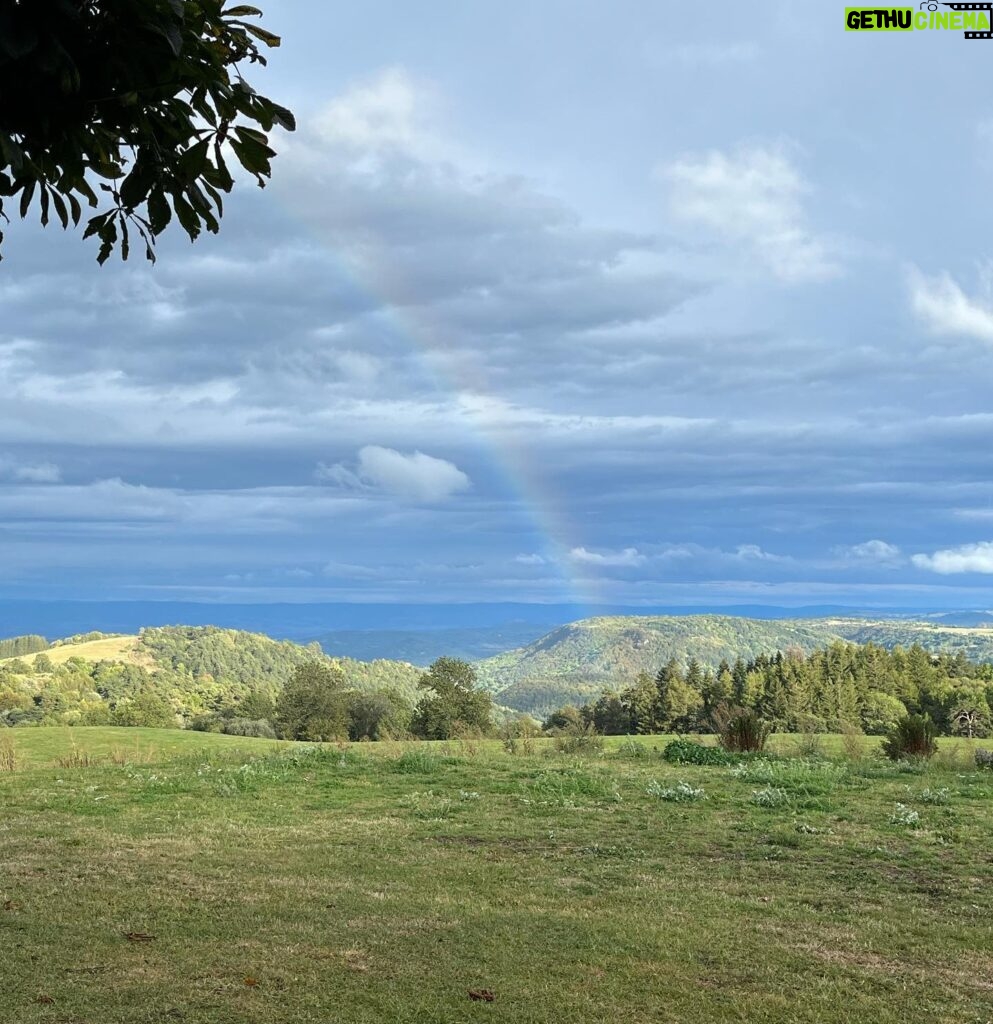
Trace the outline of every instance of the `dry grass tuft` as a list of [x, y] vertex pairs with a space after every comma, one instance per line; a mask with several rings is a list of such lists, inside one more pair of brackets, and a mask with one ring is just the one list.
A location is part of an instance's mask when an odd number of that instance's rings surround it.
[[5, 772], [14, 772], [17, 768], [17, 759], [16, 752], [12, 737], [5, 734], [0, 734], [0, 771]]

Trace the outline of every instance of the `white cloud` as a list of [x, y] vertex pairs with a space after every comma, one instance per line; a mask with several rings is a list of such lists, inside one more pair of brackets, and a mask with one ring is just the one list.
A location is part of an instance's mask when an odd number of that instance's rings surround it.
[[569, 553], [571, 559], [582, 564], [607, 568], [629, 568], [643, 565], [647, 561], [646, 557], [633, 547], [626, 548], [620, 551], [607, 551], [601, 553], [590, 551], [584, 547], [575, 547]]
[[470, 478], [452, 462], [416, 451], [411, 454], [405, 454], [394, 449], [368, 444], [359, 451], [357, 465], [354, 470], [340, 463], [330, 466], [319, 464], [316, 475], [319, 480], [354, 488], [379, 490], [392, 495], [428, 502], [441, 501], [469, 488], [471, 484]]
[[519, 564], [530, 566], [538, 566], [546, 564], [546, 560], [542, 555], [535, 553], [529, 554], [520, 554], [515, 557], [514, 561]]
[[419, 150], [427, 133], [426, 124], [431, 107], [431, 93], [423, 84], [417, 83], [404, 68], [396, 67], [384, 70], [367, 82], [354, 85], [326, 106], [315, 123], [315, 128], [324, 141], [363, 151], [393, 149], [415, 152]]
[[985, 541], [937, 551], [932, 554], [917, 554], [912, 557], [912, 561], [915, 566], [944, 575], [964, 573], [974, 573], [993, 574], [993, 542]]
[[862, 543], [837, 549], [837, 553], [847, 562], [859, 564], [875, 564], [885, 566], [896, 566], [904, 560], [899, 547], [879, 539], [872, 539]]
[[964, 336], [987, 342], [993, 342], [993, 279], [989, 265], [980, 272], [981, 288], [979, 297], [969, 297], [947, 271], [930, 277], [914, 267], [908, 273], [911, 307], [917, 318], [933, 333]]
[[30, 464], [21, 463], [10, 459], [0, 458], [0, 477], [24, 483], [58, 483], [61, 479], [61, 468], [55, 464], [50, 462], [45, 462]]
[[787, 282], [819, 281], [835, 277], [842, 271], [828, 242], [815, 234], [808, 225], [802, 199], [811, 189], [783, 147], [743, 146], [730, 153], [717, 150], [698, 155], [688, 154], [660, 169], [660, 176], [669, 182], [671, 212], [682, 221], [709, 228], [731, 244], [744, 245], [778, 278]]

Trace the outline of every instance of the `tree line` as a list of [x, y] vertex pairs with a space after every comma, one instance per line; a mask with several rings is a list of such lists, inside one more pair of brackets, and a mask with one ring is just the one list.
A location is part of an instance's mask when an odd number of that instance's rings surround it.
[[684, 665], [672, 658], [655, 673], [640, 673], [630, 687], [608, 692], [579, 708], [562, 708], [545, 723], [559, 726], [564, 719], [582, 721], [604, 734], [710, 732], [719, 710], [737, 706], [755, 711], [776, 731], [836, 731], [851, 725], [871, 734], [884, 734], [906, 714], [927, 715], [941, 732], [986, 736], [993, 725], [993, 666], [971, 662], [962, 654], [933, 654], [916, 645], [888, 650], [873, 643], [858, 645], [839, 641], [808, 654], [797, 648], [730, 663], [725, 659], [713, 670], [692, 658]]

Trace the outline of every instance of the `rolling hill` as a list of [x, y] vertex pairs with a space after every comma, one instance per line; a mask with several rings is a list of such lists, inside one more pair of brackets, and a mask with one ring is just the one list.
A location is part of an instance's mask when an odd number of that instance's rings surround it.
[[556, 629], [528, 645], [485, 660], [477, 666], [481, 682], [506, 706], [540, 714], [566, 703], [582, 703], [606, 689], [619, 689], [631, 683], [640, 671], [654, 673], [672, 657], [685, 664], [692, 657], [708, 667], [716, 667], [723, 658], [730, 662], [797, 647], [807, 653], [841, 639], [862, 644], [871, 642], [887, 648], [917, 644], [931, 652], [961, 653], [974, 662], [993, 662], [993, 628], [947, 626], [933, 623], [836, 619], [759, 620], [717, 615], [694, 616], [604, 617], [581, 620]]

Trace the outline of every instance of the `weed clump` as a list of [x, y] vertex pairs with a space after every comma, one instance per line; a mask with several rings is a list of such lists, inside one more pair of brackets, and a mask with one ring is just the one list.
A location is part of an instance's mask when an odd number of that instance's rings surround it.
[[824, 795], [847, 776], [847, 768], [843, 765], [816, 759], [794, 759], [772, 760], [765, 757], [739, 763], [731, 769], [731, 774], [742, 781], [774, 787], [782, 791], [807, 795]]
[[776, 808], [784, 806], [789, 803], [789, 796], [784, 789], [776, 787], [766, 787], [752, 792], [751, 798], [751, 802], [757, 806], [768, 808]]
[[9, 772], [14, 772], [17, 768], [17, 760], [15, 748], [11, 737], [4, 735], [0, 735], [0, 771]]
[[632, 737], [626, 737], [617, 747], [615, 753], [617, 757], [628, 759], [644, 759], [651, 756], [652, 750], [647, 745], [640, 743]]
[[646, 788], [646, 795], [667, 802], [690, 802], [705, 799], [705, 791], [701, 788], [694, 788], [682, 780], [674, 787], [664, 787], [657, 781], [653, 780]]
[[993, 751], [982, 748], [978, 748], [975, 752], [975, 763], [977, 768], [993, 770]]
[[897, 825], [910, 828], [919, 828], [921, 823], [919, 812], [908, 807], [902, 803], [897, 802], [895, 806], [894, 812], [889, 819], [891, 824]]
[[392, 762], [392, 770], [401, 774], [432, 774], [438, 769], [439, 759], [429, 751], [424, 749], [411, 749], [404, 752]]
[[721, 746], [727, 751], [737, 753], [746, 753], [761, 752], [764, 748], [770, 732], [770, 725], [751, 709], [735, 708], [716, 722]]
[[540, 734], [540, 729], [529, 717], [521, 716], [506, 722], [501, 731], [502, 746], [505, 752], [512, 755], [531, 756], [535, 751], [535, 740]]
[[99, 763], [99, 759], [93, 755], [86, 751], [81, 751], [73, 744], [69, 752], [56, 758], [54, 763], [59, 767], [65, 769], [87, 768], [95, 765]]
[[553, 748], [556, 753], [580, 757], [598, 757], [603, 754], [604, 746], [603, 738], [592, 725], [588, 725], [581, 729], [574, 731], [564, 731], [554, 737], [553, 742]]
[[738, 759], [733, 757], [727, 750], [717, 747], [708, 746], [688, 739], [678, 738], [670, 742], [665, 748], [662, 754], [663, 759], [670, 763], [712, 766], [727, 766], [737, 763]]
[[937, 752], [937, 730], [931, 719], [925, 715], [907, 715], [898, 721], [884, 738], [882, 748], [887, 757], [894, 761], [911, 759], [928, 760]]

